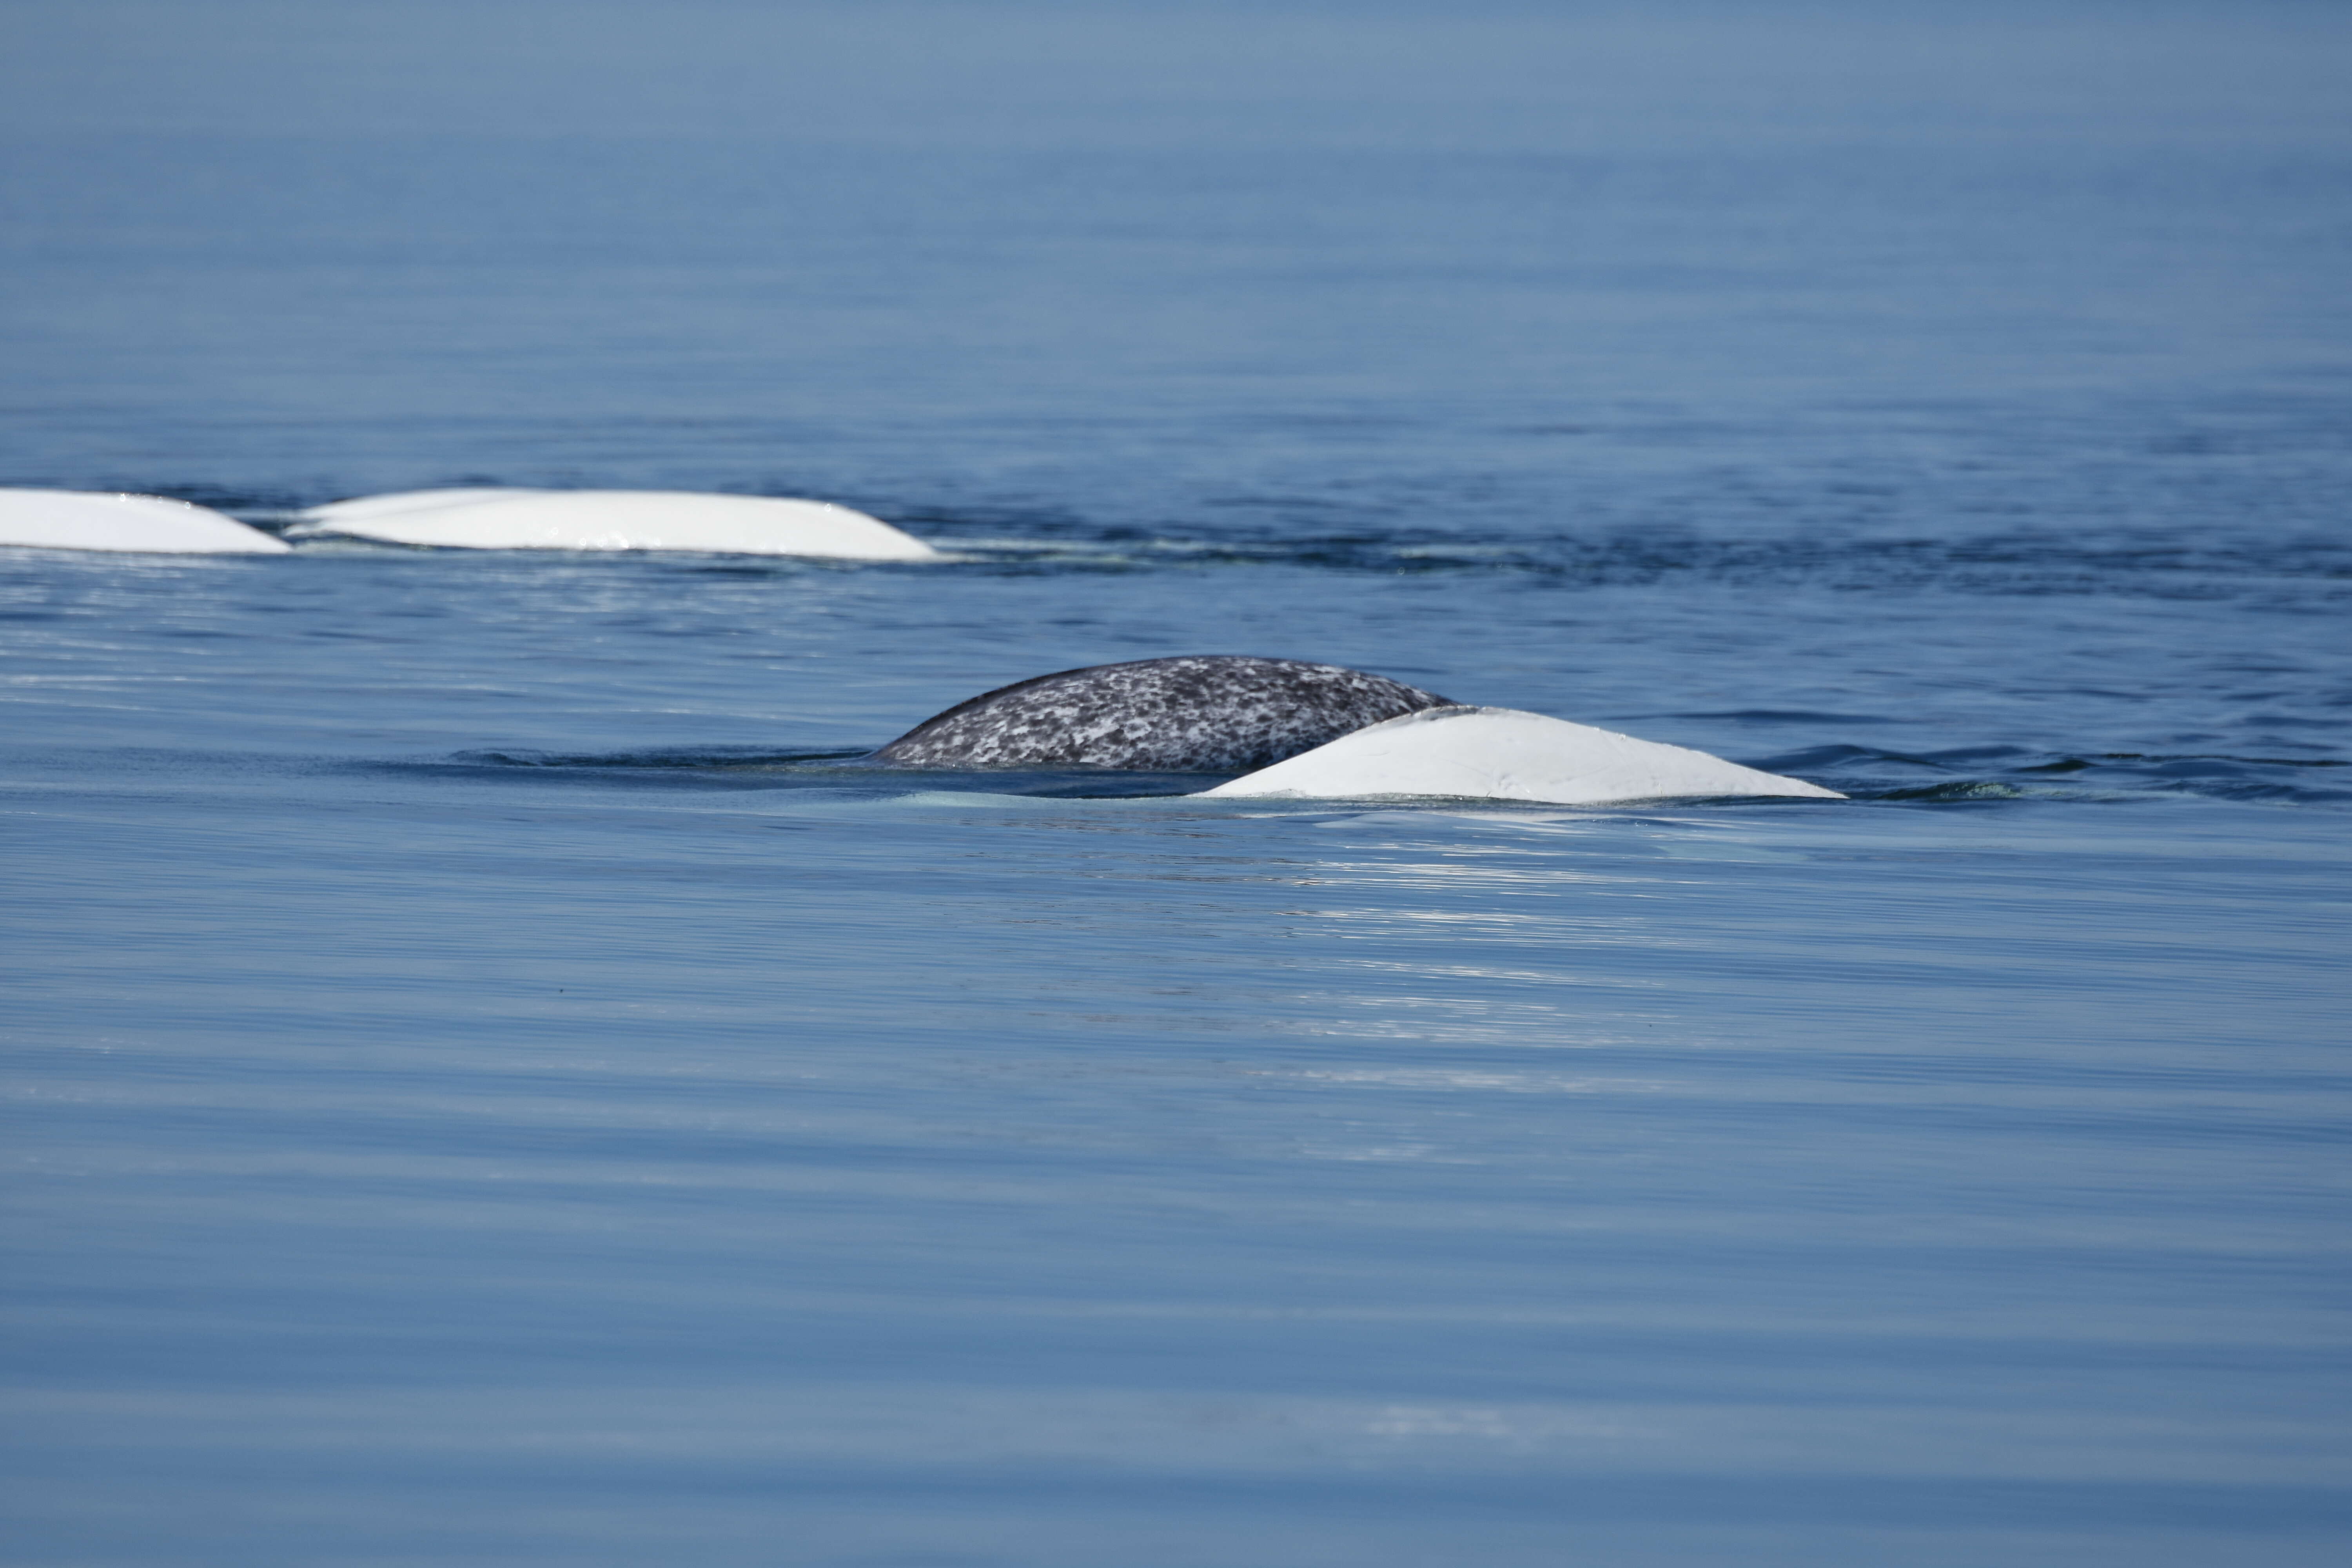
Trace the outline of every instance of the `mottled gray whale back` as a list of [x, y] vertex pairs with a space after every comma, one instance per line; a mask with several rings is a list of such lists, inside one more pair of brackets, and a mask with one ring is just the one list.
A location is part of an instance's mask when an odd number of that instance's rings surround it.
[[1449, 700], [1371, 674], [1334, 666], [1244, 656], [1201, 654], [1098, 666], [1041, 676], [982, 694], [939, 714], [873, 753], [871, 761], [906, 766], [979, 769], [1066, 766], [1163, 772], [1236, 773], [1265, 767], [1371, 724], [1425, 709], [1452, 706]]

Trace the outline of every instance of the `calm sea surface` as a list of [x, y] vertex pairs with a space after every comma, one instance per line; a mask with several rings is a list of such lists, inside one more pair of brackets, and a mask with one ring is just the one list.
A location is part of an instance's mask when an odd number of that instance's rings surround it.
[[[284, 557], [202, 560], [0, 550], [0, 782], [5, 807], [5, 1377], [11, 1565], [1112, 1568], [2331, 1568], [2352, 1554], [2347, 1219], [2352, 789], [2352, 12], [2326, 4], [1953, 5], [290, 4], [0, 5], [0, 483], [173, 492], [261, 522], [341, 495], [461, 481], [819, 495], [869, 510], [952, 552], [940, 566], [426, 551], [316, 541]], [[1204, 779], [888, 773], [838, 763], [976, 691], [1051, 669], [1188, 651], [1310, 658], [1708, 750], [1848, 791], [1853, 800], [1615, 808], [1187, 800]]]

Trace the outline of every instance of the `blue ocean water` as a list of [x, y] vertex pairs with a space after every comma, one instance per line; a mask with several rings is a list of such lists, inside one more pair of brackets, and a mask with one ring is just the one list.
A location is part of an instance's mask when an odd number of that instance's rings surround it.
[[[819, 496], [866, 508], [951, 552], [940, 566], [430, 551], [326, 542], [247, 560], [0, 552], [5, 813], [8, 1563], [29, 1564], [856, 1564], [863, 1568], [1313, 1568], [2336, 1564], [2347, 1550], [2346, 924], [2351, 766], [2352, 14], [2325, 4], [1969, 5], [412, 4], [11, 4], [0, 64], [0, 483], [177, 493], [272, 527], [303, 503], [440, 482], [650, 486]], [[1306, 657], [1700, 748], [1846, 790], [1850, 803], [1667, 803], [1619, 809], [1186, 799], [1171, 778], [887, 773], [841, 763], [977, 690], [1079, 664], [1196, 651]]]

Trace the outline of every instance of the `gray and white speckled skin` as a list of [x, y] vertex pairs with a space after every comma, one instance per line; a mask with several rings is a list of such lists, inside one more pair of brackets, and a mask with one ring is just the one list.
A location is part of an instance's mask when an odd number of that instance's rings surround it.
[[1162, 772], [1237, 773], [1265, 767], [1373, 723], [1425, 709], [1451, 706], [1450, 700], [1381, 677], [1339, 667], [1245, 656], [1198, 654], [1092, 667], [1038, 677], [982, 694], [933, 717], [872, 754], [871, 762], [913, 767], [982, 769], [1065, 766]]

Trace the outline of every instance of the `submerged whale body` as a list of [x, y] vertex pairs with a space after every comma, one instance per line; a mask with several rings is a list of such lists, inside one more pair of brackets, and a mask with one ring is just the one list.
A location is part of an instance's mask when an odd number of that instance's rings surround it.
[[362, 497], [310, 509], [302, 513], [297, 534], [337, 534], [412, 545], [478, 549], [541, 549], [619, 551], [684, 551], [872, 561], [928, 561], [939, 558], [932, 547], [877, 519], [830, 502], [777, 498], [667, 491], [568, 490], [468, 487]]
[[24, 489], [0, 489], [0, 544], [69, 550], [165, 553], [284, 553], [290, 548], [278, 539], [214, 510], [170, 498], [133, 494]]
[[1328, 665], [1244, 656], [1181, 656], [1086, 668], [1038, 677], [982, 694], [933, 717], [871, 755], [873, 761], [899, 766], [982, 769], [1062, 766], [1167, 772], [1227, 773], [1267, 767], [1370, 725], [1418, 710], [1448, 706], [1450, 700], [1376, 675]]

